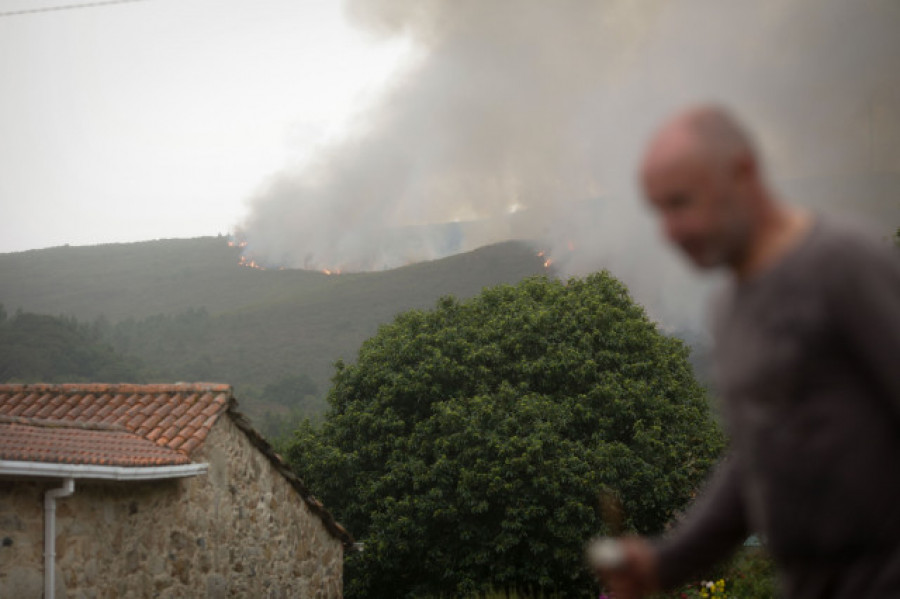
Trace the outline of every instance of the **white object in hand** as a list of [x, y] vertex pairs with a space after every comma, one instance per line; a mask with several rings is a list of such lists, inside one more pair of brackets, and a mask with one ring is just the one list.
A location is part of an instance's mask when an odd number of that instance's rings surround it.
[[592, 542], [589, 546], [587, 552], [588, 560], [591, 566], [597, 569], [612, 570], [622, 567], [626, 561], [624, 548], [621, 542], [615, 539], [607, 538], [600, 538]]

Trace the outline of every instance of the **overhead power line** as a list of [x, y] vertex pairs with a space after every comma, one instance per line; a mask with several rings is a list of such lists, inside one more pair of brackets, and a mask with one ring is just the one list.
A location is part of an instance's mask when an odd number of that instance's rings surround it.
[[102, 0], [94, 2], [74, 4], [51, 6], [47, 7], [5, 12], [0, 12], [0, 17], [7, 17], [31, 14], [60, 11], [98, 7], [110, 5], [141, 2], [148, 0]]

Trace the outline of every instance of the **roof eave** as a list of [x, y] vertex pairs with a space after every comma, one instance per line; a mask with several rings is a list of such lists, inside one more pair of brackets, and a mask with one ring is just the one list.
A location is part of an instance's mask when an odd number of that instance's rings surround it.
[[208, 464], [200, 463], [144, 467], [131, 467], [85, 464], [66, 464], [56, 463], [0, 460], [0, 475], [36, 478], [64, 478], [125, 481], [156, 480], [190, 477], [208, 473]]

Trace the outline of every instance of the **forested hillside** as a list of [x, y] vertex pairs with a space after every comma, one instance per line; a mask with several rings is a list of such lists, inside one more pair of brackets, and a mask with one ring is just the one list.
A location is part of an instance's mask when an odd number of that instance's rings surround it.
[[353, 360], [362, 341], [400, 312], [412, 308], [430, 307], [440, 296], [472, 297], [486, 286], [516, 282], [527, 276], [545, 272], [542, 260], [527, 243], [508, 242], [432, 262], [419, 263], [391, 271], [333, 276], [302, 270], [259, 270], [239, 265], [240, 249], [229, 246], [225, 237], [79, 247], [64, 247], [0, 255], [0, 301], [11, 314], [17, 310], [76, 318], [123, 355], [141, 361], [140, 378], [147, 381], [221, 381], [235, 385], [238, 396], [257, 420], [281, 421], [291, 407], [282, 402], [261, 400], [267, 387], [280, 384], [284, 395], [285, 378], [308, 377], [310, 384], [297, 391], [303, 413], [313, 413], [322, 408], [336, 359]]
[[0, 383], [41, 381], [49, 383], [128, 380], [139, 381], [142, 375], [139, 363], [116, 352], [95, 327], [67, 318], [20, 312], [10, 317], [0, 304]]

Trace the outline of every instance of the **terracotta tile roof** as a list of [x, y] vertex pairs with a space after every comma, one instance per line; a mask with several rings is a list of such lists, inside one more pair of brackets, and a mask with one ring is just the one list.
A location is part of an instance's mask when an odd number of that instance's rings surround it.
[[353, 544], [353, 538], [307, 488], [303, 482], [236, 408], [236, 403], [230, 385], [203, 383], [169, 385], [97, 384], [0, 384], [0, 460], [38, 461], [58, 463], [139, 466], [173, 465], [190, 463], [190, 454], [200, 446], [219, 417], [225, 413], [298, 493], [309, 508], [323, 523], [327, 531], [349, 549]]
[[167, 385], [94, 384], [60, 384], [0, 385], [0, 417], [4, 440], [0, 445], [0, 459], [65, 463], [146, 466], [190, 463], [189, 454], [202, 444], [215, 421], [229, 406], [232, 399], [231, 387], [227, 385], [198, 383]]
[[74, 427], [69, 422], [45, 421], [18, 418], [14, 419], [0, 417], [0, 457], [5, 460], [70, 464], [84, 464], [132, 467], [188, 464], [191, 460], [185, 454], [167, 447], [162, 447], [123, 428], [100, 427], [92, 428], [82, 426]]

